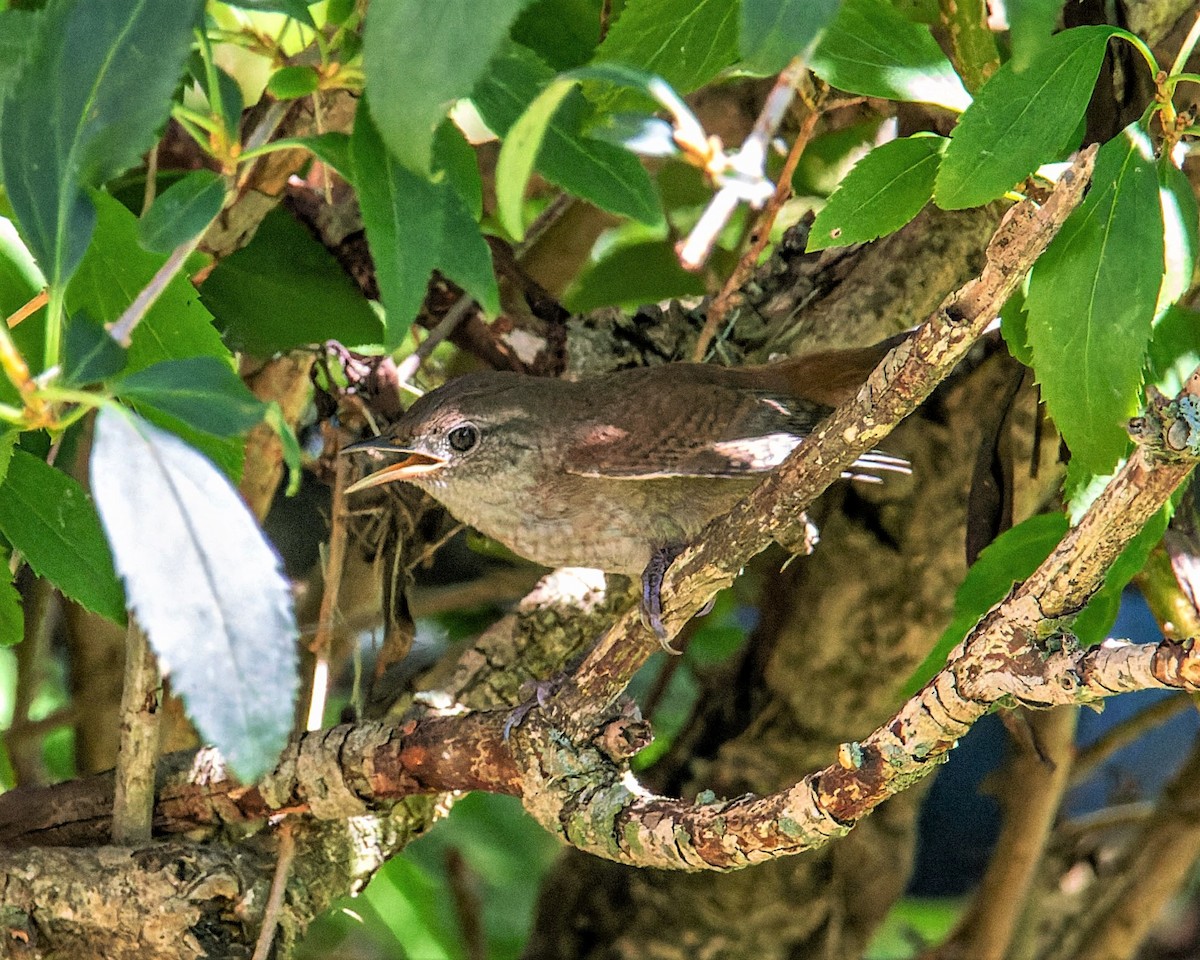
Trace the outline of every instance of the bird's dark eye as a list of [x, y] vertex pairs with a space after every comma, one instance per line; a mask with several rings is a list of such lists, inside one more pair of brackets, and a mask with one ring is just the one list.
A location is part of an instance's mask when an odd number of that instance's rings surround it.
[[454, 428], [448, 433], [448, 441], [451, 448], [460, 453], [468, 452], [476, 446], [480, 439], [480, 431], [475, 425], [467, 423]]

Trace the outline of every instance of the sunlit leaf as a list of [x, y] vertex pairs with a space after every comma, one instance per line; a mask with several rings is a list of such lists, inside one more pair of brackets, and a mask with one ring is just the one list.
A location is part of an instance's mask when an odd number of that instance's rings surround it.
[[1078, 467], [1100, 475], [1110, 472], [1129, 444], [1123, 422], [1136, 412], [1155, 304], [1164, 270], [1162, 210], [1152, 148], [1144, 132], [1134, 124], [1098, 152], [1092, 188], [1080, 207], [1071, 215], [1032, 271], [1027, 294], [1028, 339], [1044, 400]]
[[915, 217], [931, 198], [940, 157], [947, 141], [940, 137], [919, 136], [894, 140], [873, 149], [854, 166], [817, 216], [811, 229], [808, 247], [810, 251], [868, 241], [897, 230]]
[[91, 462], [91, 486], [133, 611], [203, 738], [216, 745], [243, 782], [252, 782], [272, 767], [290, 732], [297, 686], [296, 630], [289, 587], [277, 557], [238, 494], [212, 463], [178, 438], [128, 413], [105, 409], [97, 417]]
[[1035, 61], [1019, 74], [1010, 62], [1002, 66], [980, 89], [973, 104], [963, 114], [953, 131], [939, 172], [935, 192], [936, 203], [944, 209], [961, 209], [980, 205], [1001, 196], [1044, 163], [1058, 158], [1072, 143], [1076, 128], [1091, 96], [1107, 45], [1115, 29], [1105, 25], [1070, 29], [1052, 37]]
[[971, 98], [928, 28], [905, 19], [885, 0], [843, 0], [838, 13], [828, 25], [811, 58], [811, 70], [831, 85], [848, 92], [889, 99], [937, 104], [960, 112], [970, 104]]

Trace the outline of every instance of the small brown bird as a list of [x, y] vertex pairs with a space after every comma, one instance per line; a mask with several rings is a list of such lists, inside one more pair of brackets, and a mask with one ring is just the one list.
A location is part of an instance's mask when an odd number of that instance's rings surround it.
[[[407, 455], [350, 486], [347, 493], [404, 480], [426, 490], [456, 517], [525, 557], [548, 566], [583, 566], [642, 577], [644, 613], [662, 639], [660, 587], [669, 564], [713, 518], [726, 512], [768, 472], [777, 467], [835, 404], [854, 393], [894, 341], [868, 348], [827, 352], [765, 365], [730, 368], [707, 364], [677, 363], [619, 371], [593, 379], [570, 381], [491, 371], [462, 376], [418, 399], [383, 435], [348, 446], [345, 451], [372, 451]], [[905, 461], [874, 452], [858, 461], [856, 477], [875, 480], [867, 470], [909, 472]]]

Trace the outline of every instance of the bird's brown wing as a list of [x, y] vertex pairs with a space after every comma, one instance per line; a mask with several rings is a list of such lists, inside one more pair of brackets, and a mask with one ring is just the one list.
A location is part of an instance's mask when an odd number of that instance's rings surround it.
[[779, 465], [811, 429], [820, 412], [810, 404], [760, 392], [726, 388], [723, 384], [705, 384], [689, 397], [690, 390], [671, 390], [671, 408], [663, 410], [661, 400], [632, 383], [630, 393], [581, 427], [576, 443], [567, 451], [563, 464], [567, 472], [582, 476], [618, 479], [646, 479], [670, 477], [737, 477], [766, 472]]

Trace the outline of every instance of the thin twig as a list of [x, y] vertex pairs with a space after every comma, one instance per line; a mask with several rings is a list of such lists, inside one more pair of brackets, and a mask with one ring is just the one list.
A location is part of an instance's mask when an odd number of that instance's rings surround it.
[[769, 241], [772, 227], [783, 206], [792, 195], [791, 181], [799, 159], [810, 141], [819, 118], [823, 112], [823, 104], [828, 92], [827, 86], [817, 94], [790, 149], [773, 195], [758, 219], [750, 246], [742, 256], [718, 295], [710, 304], [704, 326], [695, 345], [692, 359], [697, 362], [705, 361], [709, 346], [732, 306], [735, 298], [757, 265], [759, 258]]
[[345, 457], [334, 456], [334, 481], [332, 497], [330, 535], [323, 582], [323, 591], [315, 634], [310, 646], [315, 660], [305, 729], [312, 731], [322, 728], [328, 694], [330, 654], [334, 621], [336, 616], [347, 541], [347, 529], [344, 509], [346, 480], [348, 462]]
[[1102, 763], [1123, 747], [1135, 741], [1143, 735], [1193, 705], [1192, 699], [1183, 693], [1175, 696], [1164, 698], [1144, 708], [1108, 730], [1095, 741], [1078, 752], [1072, 773], [1071, 784], [1076, 785], [1088, 779]]
[[[751, 131], [736, 154], [731, 155], [731, 167], [747, 179], [763, 177], [768, 147], [785, 115], [807, 70], [806, 57], [800, 56], [793, 59], [779, 75]], [[679, 262], [687, 270], [697, 270], [704, 264], [720, 232], [744, 198], [745, 183], [735, 180], [719, 190], [690, 234], [678, 249]]]
[[454, 332], [457, 328], [469, 315], [471, 310], [476, 304], [475, 300], [464, 293], [459, 298], [436, 326], [420, 344], [414, 352], [397, 366], [397, 378], [403, 389], [412, 389], [409, 382], [424, 362], [432, 353], [436, 347]]
[[279, 825], [278, 832], [279, 844], [277, 861], [266, 906], [264, 910], [262, 927], [251, 960], [267, 960], [282, 910], [283, 900], [295, 853], [295, 843], [291, 821], [285, 820]]
[[159, 734], [159, 708], [162, 684], [157, 661], [144, 633], [131, 615], [126, 636], [126, 658], [120, 712], [120, 737], [115, 778], [115, 792], [112, 817], [113, 844], [130, 846], [148, 842], [151, 834]]
[[146, 314], [182, 267], [186, 260], [197, 247], [202, 237], [197, 235], [176, 248], [110, 329], [111, 336], [122, 346], [128, 347], [133, 332]]

